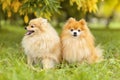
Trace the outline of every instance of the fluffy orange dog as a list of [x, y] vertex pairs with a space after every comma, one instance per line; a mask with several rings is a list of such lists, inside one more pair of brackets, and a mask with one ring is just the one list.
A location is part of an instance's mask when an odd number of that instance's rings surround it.
[[77, 21], [73, 18], [70, 18], [66, 23], [63, 29], [61, 36], [63, 55], [63, 60], [67, 61], [69, 63], [79, 62], [80, 63], [84, 61], [88, 61], [86, 62], [91, 63], [97, 62], [101, 60], [102, 60], [102, 49], [99, 48], [101, 47], [95, 47], [94, 44], [94, 38], [93, 36], [89, 30], [87, 26], [86, 21], [83, 19], [79, 20], [81, 21]]
[[25, 53], [27, 56], [27, 61], [28, 65], [34, 69], [33, 65], [32, 67], [33, 62], [36, 62], [38, 58], [39, 59], [41, 60], [41, 63], [44, 69], [53, 68], [56, 64], [60, 62], [61, 49], [60, 44], [60, 39], [57, 33], [53, 28], [48, 22], [46, 19], [42, 18], [35, 18], [37, 19], [32, 19], [29, 23], [29, 24], [26, 28], [27, 32], [22, 41], [22, 45], [25, 51]]

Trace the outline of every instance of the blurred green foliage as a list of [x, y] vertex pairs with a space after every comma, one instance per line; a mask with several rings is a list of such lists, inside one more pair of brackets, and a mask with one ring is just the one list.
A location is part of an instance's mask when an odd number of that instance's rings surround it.
[[[73, 17], [77, 19], [78, 20], [82, 18], [84, 18], [89, 22], [91, 22], [92, 20], [90, 19], [96, 18], [97, 21], [98, 23], [103, 24], [105, 25], [103, 26], [109, 27], [111, 22], [119, 22], [120, 18], [120, 0], [113, 0], [115, 1], [107, 0], [0, 0], [0, 10], [1, 20], [10, 20], [10, 23], [16, 23], [13, 21], [18, 21], [22, 22], [21, 24], [25, 23], [27, 24], [30, 19], [37, 17], [42, 17], [46, 18], [51, 21], [52, 21], [52, 24], [56, 24], [57, 27], [64, 23], [69, 17]], [[95, 21], [94, 21], [92, 22], [97, 22]], [[103, 22], [103, 23], [99, 23], [101, 22]], [[23, 21], [24, 19], [24, 23]], [[95, 23], [91, 23], [93, 24]]]
[[[97, 6], [97, 2], [98, 4], [99, 0], [68, 0], [70, 1], [64, 0], [21, 0], [23, 1], [19, 0], [0, 0], [0, 5], [2, 11], [4, 11], [2, 12], [8, 16], [6, 17], [10, 17], [14, 16], [14, 13], [16, 13], [20, 15], [24, 16], [24, 20], [26, 24], [29, 20], [30, 15], [31, 16], [35, 17], [39, 17], [41, 16], [46, 18], [49, 19], [56, 14], [61, 14], [62, 16], [61, 12], [63, 12], [63, 11], [66, 12], [66, 11], [63, 10], [65, 9], [63, 8], [67, 9], [67, 10], [67, 14], [69, 12], [70, 14], [71, 9], [68, 7], [66, 8], [65, 6], [74, 6], [75, 12], [76, 12], [77, 10], [83, 13], [84, 14], [88, 12], [92, 13], [93, 11], [94, 13], [98, 10]], [[72, 15], [77, 14], [75, 13]]]

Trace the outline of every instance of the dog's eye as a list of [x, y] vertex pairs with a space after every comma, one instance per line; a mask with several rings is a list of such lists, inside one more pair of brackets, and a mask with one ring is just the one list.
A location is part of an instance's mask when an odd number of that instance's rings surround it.
[[77, 31], [80, 32], [80, 30]]
[[73, 29], [70, 30], [73, 31]]
[[32, 26], [31, 24], [31, 28], [34, 28], [33, 24]]

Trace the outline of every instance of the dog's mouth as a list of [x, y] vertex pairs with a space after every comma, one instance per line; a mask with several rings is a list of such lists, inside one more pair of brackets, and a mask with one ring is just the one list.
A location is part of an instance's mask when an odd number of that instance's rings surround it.
[[30, 35], [36, 31], [32, 30], [27, 30], [27, 31], [26, 35]]
[[77, 37], [77, 34], [72, 35], [75, 37]]

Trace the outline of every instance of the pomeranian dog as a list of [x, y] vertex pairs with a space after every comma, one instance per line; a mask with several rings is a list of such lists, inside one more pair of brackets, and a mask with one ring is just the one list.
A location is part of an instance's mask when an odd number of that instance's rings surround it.
[[63, 60], [68, 62], [69, 63], [76, 63], [74, 62], [80, 63], [84, 61], [87, 61], [89, 64], [100, 61], [103, 59], [102, 55], [102, 51], [103, 51], [99, 46], [95, 47], [94, 40], [94, 38], [89, 29], [87, 26], [87, 24], [85, 20], [83, 19], [82, 19], [78, 21], [77, 22], [74, 18], [70, 18], [66, 23], [63, 28], [63, 30], [61, 34], [62, 51], [63, 55], [62, 53], [63, 57]]
[[60, 62], [61, 56], [61, 48], [60, 44], [61, 45], [59, 36], [58, 35], [54, 28], [50, 25], [46, 19], [42, 18], [37, 18], [33, 19], [30, 21], [28, 26], [24, 28], [28, 31], [27, 32], [23, 38], [22, 42], [22, 46], [24, 49], [25, 53], [27, 56], [27, 62], [30, 68], [31, 66], [34, 70], [35, 69], [32, 64], [35, 62], [39, 62], [36, 60], [39, 59], [41, 64], [42, 64], [43, 69], [47, 69], [52, 68], [57, 64]]

